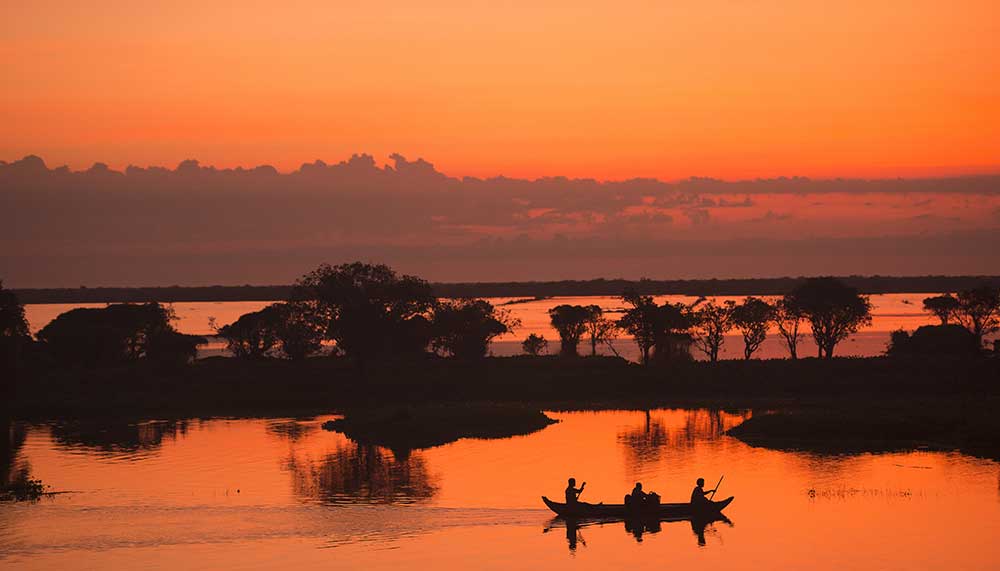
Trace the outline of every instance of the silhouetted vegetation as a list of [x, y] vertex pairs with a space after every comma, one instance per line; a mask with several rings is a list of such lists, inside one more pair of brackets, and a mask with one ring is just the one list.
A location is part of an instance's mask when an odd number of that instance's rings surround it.
[[62, 314], [38, 332], [37, 337], [44, 347], [59, 363], [86, 367], [105, 366], [141, 360], [163, 365], [183, 364], [194, 359], [198, 345], [208, 343], [203, 337], [182, 334], [174, 330], [170, 322], [175, 318], [170, 309], [157, 303], [137, 304], [117, 304], [102, 308], [77, 308]]
[[996, 332], [1000, 329], [1000, 287], [982, 284], [977, 287], [960, 292], [957, 297], [958, 305], [955, 316], [958, 321], [976, 337], [978, 346], [982, 346], [985, 335]]
[[651, 296], [639, 295], [633, 292], [628, 292], [622, 296], [623, 301], [631, 306], [618, 321], [618, 327], [632, 335], [640, 350], [642, 364], [647, 365], [654, 361], [665, 362], [690, 360], [690, 348], [692, 340], [688, 332], [692, 324], [688, 306], [668, 303], [657, 305]]
[[[955, 408], [970, 395], [993, 402], [999, 397], [1000, 359], [982, 357], [980, 337], [997, 329], [996, 290], [990, 286], [961, 291], [947, 317], [950, 324], [894, 333], [887, 358], [833, 359], [835, 346], [871, 320], [871, 303], [856, 290], [833, 278], [807, 279], [773, 305], [755, 296], [725, 304], [700, 298], [692, 304], [656, 303], [651, 296], [628, 291], [621, 298], [626, 308], [614, 323], [596, 306], [558, 305], [549, 312], [562, 340], [560, 355], [577, 355], [580, 341], [589, 334], [591, 356], [585, 359], [542, 358], [546, 340], [535, 334], [524, 340], [524, 357], [487, 358], [491, 341], [518, 325], [509, 312], [482, 299], [438, 300], [423, 279], [399, 275], [386, 266], [354, 263], [320, 267], [302, 278], [288, 300], [241, 317], [217, 330], [237, 358], [207, 358], [186, 367], [149, 367], [146, 363], [188, 363], [202, 339], [174, 331], [171, 310], [157, 303], [112, 305], [101, 309], [74, 309], [59, 316], [38, 333], [39, 349], [24, 377], [12, 377], [17, 389], [6, 403], [17, 416], [67, 417], [179, 415], [348, 411], [346, 418], [331, 425], [366, 445], [387, 445], [401, 453], [467, 436], [482, 437], [527, 433], [548, 423], [539, 405], [648, 407], [666, 403], [772, 406], [813, 402], [852, 410], [875, 400], [896, 403], [939, 401]], [[638, 344], [642, 367], [619, 358], [596, 356], [597, 345], [609, 342], [619, 327]], [[793, 360], [750, 360], [775, 322]], [[24, 339], [23, 311], [12, 297], [0, 297], [5, 337]], [[809, 320], [823, 359], [795, 359], [800, 322]], [[135, 425], [121, 435], [108, 435], [113, 442], [158, 442], [170, 429]], [[734, 328], [743, 334], [745, 361], [717, 361], [725, 333]], [[74, 423], [54, 424], [53, 437], [74, 442]], [[691, 346], [695, 343], [709, 356], [709, 362], [692, 361]], [[954, 421], [937, 419], [929, 431], [956, 428]], [[324, 340], [337, 344], [330, 356], [316, 357]], [[981, 420], [969, 420], [970, 442], [978, 438]], [[971, 415], [987, 414], [987, 409], [973, 406]]]
[[721, 347], [724, 343], [725, 336], [734, 326], [732, 317], [735, 303], [729, 300], [719, 305], [711, 300], [702, 304], [692, 312], [694, 328], [694, 345], [707, 356], [710, 362], [717, 362]]
[[461, 359], [475, 359], [484, 357], [488, 353], [489, 345], [494, 338], [511, 332], [520, 322], [511, 316], [508, 310], [497, 308], [485, 300], [468, 299], [466, 300], [437, 302], [433, 311], [433, 337], [431, 343], [432, 348], [439, 353]]
[[949, 294], [936, 296], [928, 297], [923, 300], [923, 309], [941, 319], [941, 325], [948, 325], [955, 316], [959, 308], [959, 302], [955, 297]]
[[974, 358], [980, 354], [982, 349], [974, 334], [959, 325], [920, 326], [912, 335], [902, 330], [892, 332], [887, 354], [894, 357], [928, 358], [949, 357]]
[[987, 399], [953, 401], [911, 399], [859, 404], [796, 408], [770, 414], [757, 415], [729, 430], [728, 434], [756, 446], [838, 453], [842, 452], [899, 450], [926, 447], [938, 450], [959, 449], [966, 453], [996, 458], [1000, 456], [1000, 445], [995, 438], [1000, 431], [1000, 418], [993, 412], [998, 403], [995, 396]]
[[269, 306], [274, 308], [277, 320], [275, 331], [281, 351], [286, 358], [293, 360], [300, 360], [315, 354], [319, 352], [329, 327], [330, 317], [323, 307], [313, 301], [289, 301]]
[[747, 361], [766, 339], [767, 332], [775, 316], [775, 307], [763, 300], [752, 296], [746, 298], [742, 303], [734, 306], [731, 313], [732, 324], [741, 332], [744, 342], [744, 356]]
[[566, 357], [573, 357], [578, 356], [578, 346], [582, 337], [588, 328], [588, 323], [594, 315], [596, 306], [585, 306], [564, 304], [552, 308], [548, 311], [552, 325], [560, 335], [560, 355]]
[[477, 404], [473, 405], [444, 406], [396, 407], [348, 411], [344, 418], [327, 422], [322, 428], [343, 433], [356, 442], [387, 447], [399, 456], [410, 450], [438, 446], [463, 438], [503, 438], [535, 432], [555, 422], [538, 410], [518, 406]]
[[338, 348], [362, 366], [378, 359], [408, 354], [419, 354], [426, 350], [432, 338], [432, 326], [428, 317], [436, 301], [429, 284], [415, 276], [399, 275], [387, 266], [355, 262], [336, 266], [323, 265], [300, 279], [296, 286], [296, 299], [316, 302], [318, 308], [330, 316], [327, 338], [335, 342]]
[[273, 305], [257, 311], [247, 313], [239, 317], [235, 322], [222, 326], [216, 330], [216, 335], [227, 342], [226, 348], [235, 358], [262, 358], [271, 354], [276, 348], [278, 342], [277, 331], [277, 313]]
[[783, 342], [789, 353], [789, 357], [794, 360], [798, 358], [797, 348], [801, 336], [799, 328], [804, 316], [803, 312], [794, 295], [786, 294], [774, 304], [774, 320]]
[[604, 344], [613, 352], [617, 355], [617, 352], [611, 342], [616, 336], [619, 329], [617, 323], [603, 316], [603, 310], [597, 305], [588, 305], [589, 313], [586, 322], [586, 332], [589, 336], [591, 348], [591, 356], [597, 355], [597, 349], [598, 345]]
[[944, 294], [923, 299], [923, 309], [940, 319], [943, 327], [954, 322], [960, 324], [974, 337], [976, 346], [982, 350], [984, 336], [1000, 331], [1000, 287], [987, 282], [983, 282], [974, 287], [962, 291], [956, 296]]
[[832, 277], [809, 278], [789, 294], [806, 319], [810, 322], [813, 337], [818, 348], [818, 357], [832, 358], [836, 345], [858, 331], [862, 326], [871, 324], [871, 302], [867, 297], [859, 294], [857, 290]]
[[256, 359], [281, 355], [294, 360], [305, 358], [319, 351], [329, 325], [329, 318], [316, 302], [292, 301], [268, 305], [260, 310], [242, 315], [234, 322], [216, 329], [217, 336], [227, 341], [227, 349], [234, 357]]
[[[13, 388], [15, 376], [19, 374], [22, 362], [22, 355], [32, 342], [23, 307], [16, 296], [8, 290], [4, 289], [0, 281], [0, 400], [6, 403], [13, 397]], [[0, 415], [3, 415], [3, 405], [0, 405]]]
[[522, 343], [522, 349], [525, 354], [533, 356], [539, 356], [545, 352], [548, 344], [547, 340], [543, 336], [533, 333], [528, 335]]

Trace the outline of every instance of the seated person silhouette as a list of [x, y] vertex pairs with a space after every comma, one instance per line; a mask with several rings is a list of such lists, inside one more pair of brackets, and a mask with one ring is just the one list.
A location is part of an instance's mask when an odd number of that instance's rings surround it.
[[692, 491], [690, 500], [692, 505], [707, 504], [710, 500], [706, 496], [713, 493], [714, 490], [705, 491], [703, 488], [704, 484], [704, 478], [698, 478], [695, 487]]
[[637, 482], [631, 493], [626, 495], [624, 502], [627, 509], [643, 509], [659, 505], [660, 501], [659, 495], [654, 492], [647, 493], [643, 491], [642, 484]]
[[578, 498], [585, 488], [586, 482], [584, 482], [578, 490], [575, 486], [576, 482], [575, 478], [568, 478], [568, 484], [565, 490], [565, 498], [566, 504], [574, 504], [578, 503]]

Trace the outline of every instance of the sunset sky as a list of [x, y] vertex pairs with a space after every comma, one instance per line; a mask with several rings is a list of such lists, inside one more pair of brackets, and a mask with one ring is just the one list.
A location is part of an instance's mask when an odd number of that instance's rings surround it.
[[313, 159], [338, 160], [357, 152], [427, 157], [449, 175], [536, 177], [550, 175], [620, 179], [639, 176], [673, 180], [696, 175], [730, 179], [798, 175], [816, 177], [896, 177], [995, 172], [1000, 170], [1000, 24], [995, 1], [727, 1], [501, 2], [497, 1], [353, 2], [286, 0], [281, 2], [85, 1], [5, 2], [0, 25], [0, 71], [5, 83], [0, 98], [0, 159], [10, 161], [35, 153], [51, 164], [85, 168], [99, 160], [119, 169], [131, 164], [172, 166], [189, 157], [220, 167], [270, 164], [287, 171]]
[[6, 2], [0, 21], [0, 123], [0, 277], [10, 286], [286, 283], [322, 262], [381, 261], [433, 280], [721, 277], [836, 274], [991, 274], [1000, 266], [1000, 22], [995, 2], [714, 1], [682, 2], [337, 2], [302, 0], [275, 2]]

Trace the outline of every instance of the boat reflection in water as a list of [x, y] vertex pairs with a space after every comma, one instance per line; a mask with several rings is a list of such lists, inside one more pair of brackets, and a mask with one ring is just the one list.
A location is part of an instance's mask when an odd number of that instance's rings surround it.
[[733, 528], [733, 521], [721, 514], [715, 514], [711, 516], [679, 518], [629, 518], [613, 517], [591, 518], [578, 518], [557, 516], [551, 519], [543, 529], [543, 533], [547, 533], [555, 529], [564, 528], [566, 539], [570, 552], [575, 552], [579, 543], [586, 547], [586, 543], [581, 529], [592, 526], [601, 527], [623, 523], [625, 532], [632, 535], [636, 541], [641, 543], [645, 534], [655, 534], [662, 531], [664, 523], [680, 523], [687, 522], [700, 547], [704, 547], [706, 543], [706, 534], [715, 531], [715, 523], [721, 523]]

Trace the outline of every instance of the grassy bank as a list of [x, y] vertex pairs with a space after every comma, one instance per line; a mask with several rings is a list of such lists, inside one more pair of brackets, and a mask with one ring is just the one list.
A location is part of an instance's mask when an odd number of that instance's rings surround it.
[[844, 401], [825, 406], [809, 406], [788, 408], [766, 414], [757, 414], [740, 425], [729, 430], [728, 434], [752, 445], [775, 449], [798, 450], [825, 453], [875, 452], [913, 449], [956, 450], [969, 454], [997, 459], [1000, 455], [1000, 418], [995, 414], [1000, 400], [996, 395], [980, 399], [927, 399], [915, 398], [856, 403], [849, 407]]
[[667, 367], [644, 367], [614, 358], [508, 357], [466, 362], [429, 357], [366, 368], [364, 375], [348, 359], [313, 358], [301, 362], [212, 358], [169, 371], [157, 371], [138, 365], [97, 370], [40, 369], [18, 375], [5, 415], [25, 419], [132, 419], [231, 416], [297, 416], [346, 411], [347, 419], [330, 426], [359, 441], [405, 450], [449, 442], [462, 437], [500, 437], [531, 432], [548, 424], [541, 410], [680, 407], [751, 408], [758, 414], [730, 433], [752, 445], [829, 452], [875, 451], [926, 447], [1000, 458], [1000, 422], [994, 412], [1000, 402], [1000, 359], [956, 360], [850, 359], [693, 362]]
[[326, 422], [322, 428], [342, 433], [356, 442], [382, 446], [393, 450], [397, 454], [414, 449], [432, 447], [452, 442], [462, 438], [490, 439], [530, 434], [555, 422], [537, 409], [515, 405], [480, 404], [419, 405], [401, 405], [367, 409], [348, 410], [344, 418]]
[[841, 402], [850, 407], [873, 401], [903, 401], [917, 399], [973, 400], [1000, 393], [1000, 359], [958, 361], [866, 359], [736, 361], [683, 363], [672, 367], [643, 367], [615, 358], [508, 357], [467, 362], [432, 358], [369, 367], [364, 375], [347, 359], [313, 358], [301, 362], [212, 358], [170, 371], [156, 371], [137, 365], [97, 370], [43, 370], [19, 375], [9, 406], [17, 417], [56, 418], [117, 415], [160, 416], [295, 414], [391, 404], [475, 402], [528, 403], [554, 408], [605, 406], [640, 408], [675, 404], [756, 407], [783, 406], [791, 404]]

